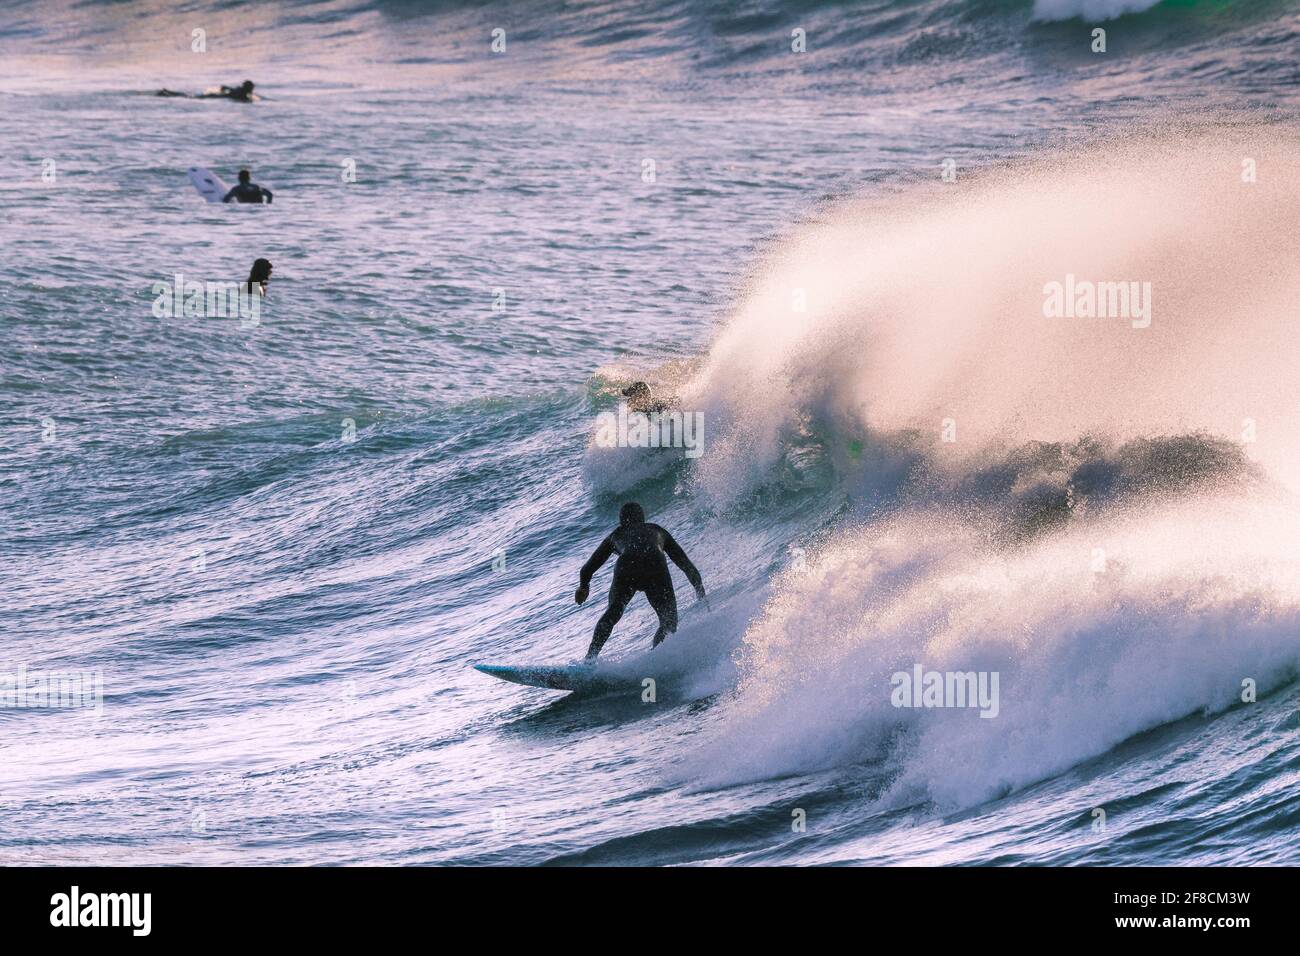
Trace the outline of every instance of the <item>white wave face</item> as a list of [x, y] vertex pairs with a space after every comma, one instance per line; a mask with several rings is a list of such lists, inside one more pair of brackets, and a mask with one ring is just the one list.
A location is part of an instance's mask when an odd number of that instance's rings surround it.
[[1044, 21], [1065, 20], [1077, 17], [1092, 22], [1115, 18], [1125, 14], [1142, 12], [1157, 6], [1161, 0], [1034, 0], [1033, 19]]
[[[1262, 694], [1294, 678], [1300, 667], [1300, 561], [1294, 536], [1300, 514], [1296, 504], [1226, 495], [1191, 498], [1174, 507], [1143, 506], [1007, 553], [991, 549], [951, 515], [911, 515], [836, 539], [806, 573], [788, 572], [763, 616], [750, 628], [741, 657], [742, 681], [718, 735], [686, 764], [687, 775], [707, 787], [880, 759], [892, 783], [884, 798], [891, 802], [931, 801], [943, 808], [971, 806], [1056, 774], [1143, 731], [1197, 712], [1217, 712], [1239, 702], [1248, 678]], [[891, 676], [920, 664], [928, 671], [998, 673], [997, 716], [983, 718], [975, 708], [907, 709], [891, 704]]]
[[[724, 508], [766, 480], [798, 435], [814, 434], [829, 447], [848, 492], [867, 490], [890, 469], [904, 476], [878, 496], [866, 522], [828, 534], [808, 572], [785, 572], [743, 639], [740, 683], [714, 738], [684, 764], [686, 777], [704, 787], [873, 761], [889, 782], [885, 800], [967, 807], [1059, 773], [1145, 730], [1238, 703], [1248, 681], [1264, 694], [1300, 673], [1300, 384], [1292, 320], [1300, 263], [1283, 252], [1300, 222], [1293, 134], [1259, 129], [1142, 136], [1040, 161], [836, 211], [792, 237], [768, 259], [688, 391], [719, 425], [692, 478], [702, 499]], [[891, 676], [920, 665], [928, 671], [999, 674], [1000, 700], [996, 718], [963, 708], [899, 708], [891, 700]], [[1152, 319], [1045, 317], [1045, 288], [1067, 276], [1151, 282]]]

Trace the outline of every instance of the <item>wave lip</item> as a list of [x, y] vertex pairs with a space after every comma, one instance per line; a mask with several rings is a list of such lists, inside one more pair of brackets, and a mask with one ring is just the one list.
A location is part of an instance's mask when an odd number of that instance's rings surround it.
[[[931, 463], [955, 468], [1009, 442], [1075, 442], [1091, 435], [1118, 443], [1162, 435], [1206, 434], [1239, 444], [1273, 479], [1300, 491], [1300, 374], [1292, 361], [1291, 290], [1300, 284], [1300, 265], [1277, 254], [1300, 228], [1300, 202], [1288, 184], [1300, 176], [1295, 131], [1282, 128], [1191, 127], [1157, 132], [1127, 130], [1092, 145], [1050, 152], [1026, 161], [835, 208], [773, 248], [683, 394], [686, 405], [706, 411], [711, 447], [691, 476], [700, 496], [719, 509], [743, 500], [773, 474], [789, 447], [810, 434], [829, 438], [837, 452], [857, 450], [874, 436], [917, 435]], [[1089, 276], [1097, 288], [1131, 282], [1151, 283], [1150, 322], [1145, 328], [1125, 317], [1048, 315], [1046, 293], [1071, 277]], [[1249, 169], [1272, 172], [1249, 180]]]

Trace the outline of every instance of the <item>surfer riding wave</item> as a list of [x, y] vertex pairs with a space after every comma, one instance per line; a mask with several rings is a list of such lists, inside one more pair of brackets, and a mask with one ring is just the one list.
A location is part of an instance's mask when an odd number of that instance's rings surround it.
[[586, 602], [592, 577], [614, 552], [618, 554], [605, 612], [598, 621], [586, 657], [587, 662], [594, 661], [630, 601], [638, 591], [644, 591], [660, 621], [651, 646], [658, 646], [668, 634], [677, 631], [678, 616], [674, 589], [666, 558], [670, 558], [683, 571], [695, 590], [698, 600], [707, 601], [700, 573], [667, 530], [658, 525], [646, 522], [644, 511], [639, 503], [627, 502], [621, 508], [619, 526], [607, 536], [581, 570], [579, 587], [574, 597], [578, 605]]

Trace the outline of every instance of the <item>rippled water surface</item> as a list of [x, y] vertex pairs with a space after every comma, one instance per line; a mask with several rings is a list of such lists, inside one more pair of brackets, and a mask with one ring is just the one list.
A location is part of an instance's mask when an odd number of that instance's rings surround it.
[[[0, 449], [0, 667], [102, 674], [103, 709], [1, 708], [2, 863], [1297, 863], [1300, 396], [1293, 336], [1300, 184], [1295, 117], [1300, 20], [1296, 4], [1101, 0], [655, 3], [79, 2], [0, 2], [0, 137], [9, 174], [0, 185], [0, 414], [6, 438]], [[679, 589], [682, 629], [650, 656], [653, 616], [639, 597], [604, 653], [610, 673], [654, 677], [657, 690], [574, 697], [502, 683], [470, 669], [477, 661], [572, 661], [584, 652], [610, 571], [583, 608], [571, 601], [579, 568], [633, 496], [686, 547], [710, 587], [711, 611]], [[705, 417], [704, 454], [595, 445], [594, 421], [637, 378]], [[1067, 274], [1153, 282], [1153, 323], [1044, 324], [1042, 286]], [[241, 280], [258, 256], [275, 264], [260, 321], [154, 315], [155, 282]], [[1000, 716], [890, 706], [890, 674], [914, 666], [1001, 674]], [[271, 206], [205, 205], [185, 177], [197, 165], [232, 181], [243, 166], [275, 194]], [[248, 76], [266, 98], [255, 104], [152, 96], [159, 87], [193, 92]], [[1109, 32], [1106, 55], [1089, 52], [1097, 22]]]

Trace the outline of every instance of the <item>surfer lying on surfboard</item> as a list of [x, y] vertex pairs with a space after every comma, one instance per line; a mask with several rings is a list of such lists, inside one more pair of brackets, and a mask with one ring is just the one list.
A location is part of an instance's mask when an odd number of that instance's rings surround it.
[[677, 631], [678, 617], [674, 589], [666, 558], [670, 558], [683, 571], [694, 588], [698, 600], [706, 602], [706, 593], [699, 573], [682, 549], [667, 531], [658, 525], [646, 522], [643, 508], [635, 502], [627, 502], [620, 509], [620, 525], [604, 539], [580, 572], [580, 585], [574, 598], [579, 605], [586, 601], [592, 577], [613, 553], [618, 554], [605, 612], [597, 622], [586, 660], [593, 662], [633, 596], [642, 590], [658, 616], [659, 624], [651, 646], [658, 646], [668, 634]]
[[156, 96], [192, 98], [222, 98], [251, 103], [261, 98], [253, 93], [255, 84], [250, 80], [245, 80], [242, 84], [235, 86], [222, 85], [216, 89], [193, 95], [170, 90], [165, 88], [157, 91]]

